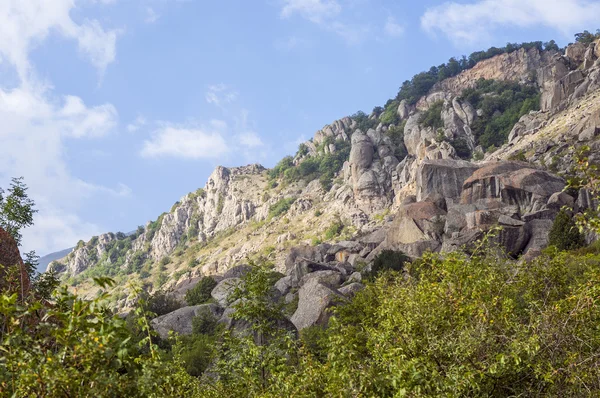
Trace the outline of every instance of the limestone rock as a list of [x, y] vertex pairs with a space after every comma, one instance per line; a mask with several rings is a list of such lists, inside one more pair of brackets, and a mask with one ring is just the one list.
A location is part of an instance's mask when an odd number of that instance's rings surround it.
[[210, 296], [221, 306], [226, 308], [229, 303], [229, 297], [235, 290], [237, 288], [241, 286], [243, 282], [240, 278], [228, 278], [230, 279], [225, 279], [218, 283], [212, 291]]
[[325, 326], [328, 322], [331, 315], [328, 309], [337, 304], [345, 301], [345, 297], [338, 292], [318, 282], [317, 278], [303, 285], [299, 291], [299, 296], [298, 307], [291, 319], [292, 322], [299, 331], [308, 327], [315, 325]]
[[355, 282], [347, 285], [339, 289], [338, 291], [345, 296], [350, 298], [354, 296], [357, 293], [365, 288], [363, 284]]
[[188, 335], [192, 334], [192, 319], [204, 311], [209, 311], [217, 318], [221, 317], [222, 311], [215, 303], [184, 307], [162, 316], [156, 318], [151, 321], [151, 325], [161, 338], [166, 339], [171, 331], [181, 335]]
[[419, 167], [417, 174], [417, 201], [422, 201], [440, 195], [446, 198], [458, 198], [461, 194], [464, 181], [472, 175], [472, 173], [480, 167], [472, 163], [466, 161], [460, 160], [442, 159], [444, 160], [424, 160]]

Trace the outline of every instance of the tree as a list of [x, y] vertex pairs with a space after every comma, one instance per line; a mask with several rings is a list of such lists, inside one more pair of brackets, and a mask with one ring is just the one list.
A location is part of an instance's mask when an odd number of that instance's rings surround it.
[[185, 299], [188, 305], [196, 305], [203, 304], [207, 302], [211, 299], [211, 294], [212, 290], [216, 287], [217, 283], [213, 277], [207, 276], [209, 277], [204, 277], [191, 289], [186, 292]]
[[22, 238], [21, 229], [33, 225], [33, 216], [37, 211], [34, 207], [34, 201], [27, 196], [27, 187], [23, 181], [23, 177], [13, 178], [10, 185], [7, 196], [4, 196], [4, 192], [0, 187], [0, 226], [10, 234], [14, 238], [19, 246]]
[[560, 250], [572, 250], [585, 246], [585, 240], [578, 228], [575, 221], [568, 210], [561, 209], [554, 221], [551, 229], [549, 233], [549, 245], [554, 246]]

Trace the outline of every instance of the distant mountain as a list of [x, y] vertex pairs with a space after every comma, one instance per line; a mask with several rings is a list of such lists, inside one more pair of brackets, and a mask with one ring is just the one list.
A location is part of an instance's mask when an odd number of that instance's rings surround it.
[[39, 264], [37, 269], [39, 273], [45, 272], [49, 263], [56, 260], [60, 259], [68, 255], [73, 249], [73, 248], [74, 247], [55, 252], [42, 257], [39, 260]]

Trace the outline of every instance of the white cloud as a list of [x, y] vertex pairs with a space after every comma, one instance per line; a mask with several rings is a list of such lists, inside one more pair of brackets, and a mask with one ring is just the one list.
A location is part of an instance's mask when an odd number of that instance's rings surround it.
[[333, 32], [344, 39], [349, 44], [356, 44], [364, 41], [367, 36], [369, 29], [361, 24], [350, 24], [343, 22], [341, 16], [343, 9], [339, 2], [335, 0], [283, 0], [283, 6], [280, 13], [281, 18], [289, 18], [297, 14], [302, 17], [324, 29]]
[[281, 15], [283, 18], [287, 18], [295, 14], [299, 14], [314, 23], [323, 23], [327, 20], [336, 16], [341, 12], [342, 8], [336, 0], [284, 0], [284, 5], [281, 11]]
[[384, 29], [386, 34], [391, 37], [399, 37], [403, 35], [404, 31], [404, 27], [396, 22], [396, 21], [393, 17], [389, 16], [386, 22]]
[[155, 22], [159, 19], [160, 15], [156, 13], [156, 12], [153, 8], [149, 7], [147, 7], [145, 11], [146, 13], [145, 22], [150, 24]]
[[213, 127], [207, 128], [182, 127], [170, 125], [165, 125], [154, 132], [152, 138], [144, 142], [140, 155], [147, 158], [164, 157], [174, 157], [188, 159], [213, 159], [218, 158], [224, 155], [229, 151], [229, 147], [221, 131]]
[[457, 44], [465, 43], [470, 44], [489, 40], [493, 30], [502, 27], [518, 27], [523, 28], [540, 26], [555, 29], [567, 37], [583, 27], [600, 23], [600, 1], [572, 0], [482, 0], [468, 4], [453, 2], [449, 2], [428, 9], [422, 17], [421, 22], [422, 27], [430, 33], [441, 32]]
[[255, 148], [263, 146], [264, 144], [259, 136], [254, 132], [244, 132], [238, 136], [239, 142], [242, 146], [249, 148]]
[[139, 129], [147, 124], [147, 120], [142, 116], [138, 116], [137, 118], [126, 126], [128, 132], [132, 133], [138, 131]]
[[39, 82], [29, 56], [31, 50], [42, 43], [52, 31], [64, 38], [76, 41], [80, 51], [101, 74], [115, 58], [117, 31], [104, 29], [97, 20], [87, 20], [77, 24], [71, 19], [70, 13], [75, 6], [74, 0], [2, 0], [0, 4], [0, 59], [6, 68], [17, 77], [16, 81], [0, 78], [0, 118], [2, 125], [0, 132], [0, 186], [6, 187], [11, 177], [23, 176], [30, 189], [29, 196], [34, 200], [39, 211], [34, 218], [35, 226], [24, 231], [23, 249], [27, 251], [34, 249], [43, 254], [70, 246], [79, 239], [99, 232], [98, 226], [80, 221], [77, 212], [85, 199], [98, 195], [121, 197], [130, 195], [131, 190], [121, 183], [115, 188], [106, 187], [81, 180], [72, 174], [66, 161], [66, 144], [68, 140], [102, 137], [115, 129], [118, 117], [116, 108], [110, 104], [89, 106], [77, 95], [54, 95], [51, 85]]
[[211, 104], [213, 104], [220, 107], [226, 104], [234, 102], [239, 96], [238, 92], [234, 90], [227, 85], [220, 83], [222, 84], [218, 84], [209, 86], [208, 90], [205, 96], [206, 101]]
[[[6, 187], [10, 178], [16, 176], [25, 176], [25, 182], [30, 188], [29, 196], [36, 201], [39, 212], [35, 218], [35, 226], [24, 233], [24, 246], [26, 250], [35, 249], [42, 253], [63, 248], [63, 231], [85, 234], [90, 228], [72, 220], [77, 220], [76, 211], [85, 199], [100, 194], [118, 197], [130, 195], [130, 189], [122, 184], [114, 189], [90, 183], [75, 177], [71, 174], [65, 160], [65, 144], [68, 139], [94, 138], [111, 132], [117, 123], [117, 112], [111, 104], [88, 107], [80, 98], [72, 96], [55, 98], [43, 90], [19, 87], [11, 90], [0, 89], [0, 118], [3, 122], [3, 127], [0, 132], [0, 186]], [[56, 219], [50, 223], [44, 222], [50, 217]]]
[[66, 38], [76, 40], [80, 50], [102, 74], [108, 65], [115, 60], [116, 53], [116, 41], [118, 30], [104, 30], [97, 20], [85, 20], [80, 24], [75, 23], [69, 16], [76, 3], [72, 0], [2, 0], [0, 4], [0, 53], [3, 59], [7, 60], [14, 65], [19, 76], [23, 81], [29, 78], [32, 69], [28, 57], [30, 50], [44, 40], [51, 31], [56, 31]]

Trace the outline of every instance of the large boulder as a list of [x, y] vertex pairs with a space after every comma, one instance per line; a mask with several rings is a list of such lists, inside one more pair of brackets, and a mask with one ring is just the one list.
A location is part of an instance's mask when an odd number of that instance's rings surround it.
[[461, 160], [441, 159], [443, 160], [424, 160], [419, 167], [417, 174], [417, 201], [423, 201], [438, 196], [446, 198], [459, 198], [461, 194], [464, 182], [480, 167], [472, 163]]
[[315, 281], [331, 288], [334, 289], [338, 287], [342, 284], [343, 280], [342, 275], [338, 272], [331, 270], [323, 270], [307, 274], [302, 279], [301, 284], [303, 285]]
[[225, 279], [218, 283], [212, 291], [210, 296], [222, 307], [227, 307], [230, 299], [230, 295], [238, 288], [242, 286], [243, 282], [240, 278], [228, 278], [230, 279]]
[[504, 205], [514, 205], [518, 207], [520, 214], [530, 213], [543, 209], [553, 193], [562, 191], [565, 185], [564, 180], [554, 175], [521, 162], [492, 162], [474, 172], [464, 183], [461, 199], [461, 204], [468, 204], [485, 203], [492, 206], [494, 201]]
[[317, 279], [313, 279], [301, 287], [299, 291], [299, 296], [298, 307], [291, 319], [291, 321], [299, 331], [305, 328], [315, 325], [326, 326], [331, 315], [329, 309], [333, 306], [346, 300], [340, 293], [320, 283]]
[[209, 311], [217, 320], [221, 315], [223, 311], [220, 307], [213, 303], [194, 306], [184, 307], [156, 318], [151, 321], [151, 325], [161, 338], [166, 339], [171, 331], [181, 335], [188, 335], [192, 334], [192, 322], [193, 318], [206, 311]]

